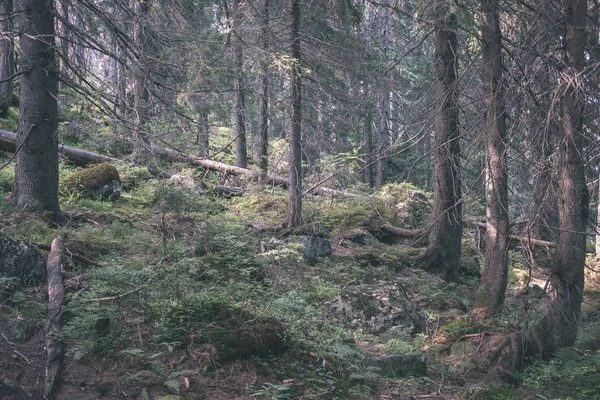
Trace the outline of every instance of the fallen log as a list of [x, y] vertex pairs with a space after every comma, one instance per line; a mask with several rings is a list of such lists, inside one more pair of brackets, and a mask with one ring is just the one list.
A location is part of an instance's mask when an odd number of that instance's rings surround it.
[[[217, 171], [227, 174], [239, 176], [247, 176], [252, 180], [260, 180], [260, 172], [227, 164], [207, 159], [196, 157], [174, 149], [153, 147], [154, 152], [171, 160], [181, 160], [210, 170]], [[60, 154], [67, 158], [70, 162], [78, 166], [85, 166], [89, 164], [107, 162], [125, 163], [124, 161], [114, 158], [59, 144], [58, 150]], [[344, 191], [321, 187], [316, 184], [304, 193], [313, 193], [335, 197], [357, 197], [358, 195]], [[0, 150], [11, 152], [16, 152], [16, 134], [6, 131], [0, 130]], [[287, 188], [290, 181], [286, 178], [269, 174], [263, 182]]]
[[[556, 247], [556, 243], [528, 237], [522, 236], [513, 235], [509, 235], [509, 240], [514, 244], [529, 244], [533, 246], [550, 247]], [[468, 220], [470, 221], [465, 221], [466, 225], [474, 227], [482, 230], [486, 230], [486, 223], [480, 221]]]
[[[410, 229], [397, 227], [389, 224], [385, 224], [380, 228], [399, 237], [412, 239], [421, 238], [427, 234], [427, 230], [425, 228], [419, 229]], [[528, 244], [533, 246], [548, 247], [556, 247], [556, 244], [553, 242], [532, 238], [522, 236], [510, 235], [509, 238], [513, 245]], [[463, 222], [468, 226], [483, 230], [487, 229], [484, 222], [469, 220]]]
[[[153, 151], [171, 160], [181, 160], [210, 170], [217, 171], [227, 174], [239, 176], [247, 176], [252, 180], [261, 180], [260, 172], [223, 163], [190, 155], [174, 149], [153, 148]], [[310, 188], [307, 192], [312, 192], [319, 194], [335, 197], [357, 197], [358, 195], [347, 192], [318, 186]], [[262, 180], [266, 183], [279, 186], [286, 188], [289, 186], [289, 180], [286, 178], [269, 174]]]
[[[124, 161], [111, 157], [102, 155], [71, 147], [63, 144], [59, 144], [58, 147], [59, 154], [63, 156], [70, 162], [78, 166], [84, 166], [97, 163], [108, 162], [124, 163]], [[16, 134], [6, 131], [0, 130], [0, 150], [14, 153], [16, 150]]]
[[64, 236], [60, 235], [53, 240], [47, 263], [48, 285], [48, 312], [44, 327], [46, 350], [47, 356], [45, 370], [45, 399], [51, 399], [55, 398], [55, 393], [58, 386], [62, 368], [64, 346], [61, 340], [54, 335], [60, 330], [64, 299], [64, 287], [61, 270], [63, 262], [65, 249]]

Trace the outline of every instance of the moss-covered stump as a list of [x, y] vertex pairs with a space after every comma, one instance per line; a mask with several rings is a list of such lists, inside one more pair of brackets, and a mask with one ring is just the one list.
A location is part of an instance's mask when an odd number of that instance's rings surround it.
[[117, 169], [111, 164], [103, 163], [79, 170], [73, 173], [66, 178], [63, 183], [64, 188], [69, 191], [74, 191], [81, 194], [82, 196], [94, 199], [99, 199], [113, 201], [117, 200], [120, 196], [121, 190], [121, 180]]

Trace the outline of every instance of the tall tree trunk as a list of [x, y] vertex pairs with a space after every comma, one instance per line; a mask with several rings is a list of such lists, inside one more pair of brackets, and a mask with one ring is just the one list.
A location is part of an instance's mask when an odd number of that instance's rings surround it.
[[148, 161], [150, 142], [147, 132], [146, 126], [149, 118], [149, 93], [147, 85], [148, 83], [148, 67], [146, 58], [149, 54], [149, 36], [145, 26], [149, 11], [149, 2], [152, 0], [141, 0], [136, 3], [135, 20], [133, 24], [133, 36], [135, 45], [140, 55], [137, 61], [137, 66], [133, 84], [134, 106], [133, 153], [134, 164], [142, 164]]
[[364, 182], [368, 184], [371, 189], [375, 186], [374, 173], [374, 159], [373, 136], [373, 114], [371, 109], [369, 108], [366, 112], [363, 123], [363, 150], [365, 154], [365, 164], [363, 168], [363, 172]]
[[0, 116], [3, 116], [8, 110], [12, 102], [13, 92], [13, 79], [11, 78], [14, 72], [14, 60], [13, 25], [12, 21], [13, 15], [13, 4], [12, 0], [2, 0], [0, 3]]
[[243, 168], [247, 168], [247, 145], [245, 119], [245, 91], [243, 75], [243, 43], [241, 39], [239, 27], [241, 23], [240, 0], [235, 0], [234, 21], [235, 28], [234, 31], [234, 69], [235, 73], [234, 82], [234, 88], [233, 92], [234, 98], [233, 104], [234, 108], [235, 128], [236, 166]]
[[560, 190], [561, 194], [559, 203], [560, 231], [557, 249], [553, 262], [550, 279], [553, 290], [553, 295], [549, 315], [549, 322], [555, 347], [571, 346], [576, 338], [583, 295], [586, 240], [586, 230], [588, 214], [589, 198], [585, 178], [583, 153], [585, 140], [582, 132], [584, 104], [584, 79], [582, 75], [585, 61], [584, 50], [586, 42], [586, 22], [587, 0], [566, 0], [565, 11], [564, 60], [567, 66], [561, 73], [563, 78], [560, 83], [561, 103], [561, 134], [558, 152]]
[[440, 273], [445, 280], [454, 280], [458, 278], [461, 253], [462, 219], [460, 165], [460, 156], [457, 97], [457, 58], [458, 50], [457, 19], [452, 0], [436, 0], [435, 4], [437, 16], [435, 38], [435, 108], [436, 112], [435, 127], [434, 172], [434, 202], [430, 222], [431, 228], [428, 247], [415, 260], [427, 271]]
[[505, 296], [508, 274], [508, 250], [510, 229], [508, 211], [507, 152], [507, 135], [505, 119], [504, 92], [502, 85], [502, 63], [499, 0], [481, 0], [482, 31], [482, 65], [483, 95], [485, 114], [486, 164], [486, 226], [484, 267], [479, 288], [475, 300], [475, 307], [485, 308], [488, 315], [493, 315], [501, 311]]
[[[556, 143], [559, 128], [556, 120], [552, 119], [545, 123], [536, 118], [532, 118], [532, 122], [535, 120], [542, 130], [533, 140], [532, 145], [534, 160], [532, 209], [528, 228], [532, 237], [549, 241], [555, 241], [557, 236], [555, 232], [558, 226], [558, 217], [556, 185], [552, 157]], [[548, 109], [546, 113], [551, 112]]]
[[23, 30], [20, 34], [20, 66], [23, 73], [20, 77], [20, 110], [17, 134], [17, 145], [15, 179], [13, 197], [18, 208], [38, 212], [49, 212], [56, 222], [62, 218], [58, 201], [58, 140], [57, 136], [58, 120], [57, 94], [58, 90], [58, 65], [55, 55], [54, 9], [52, 0], [21, 0], [18, 4], [19, 25]]
[[207, 110], [201, 109], [198, 113], [198, 138], [199, 152], [200, 156], [204, 158], [208, 158], [209, 156], [210, 141], [209, 134], [209, 120], [208, 118], [209, 114]]
[[291, 116], [289, 136], [290, 152], [289, 189], [289, 199], [285, 225], [290, 228], [300, 226], [302, 221], [302, 149], [301, 145], [302, 135], [302, 96], [301, 67], [300, 63], [301, 59], [300, 44], [300, 0], [290, 0], [291, 24], [291, 67], [290, 78]]
[[261, 33], [262, 49], [265, 53], [261, 61], [261, 79], [259, 97], [259, 129], [258, 164], [263, 177], [267, 175], [268, 169], [268, 95], [269, 83], [268, 79], [269, 71], [269, 64], [266, 56], [269, 48], [268, 31], [269, 33], [269, 0], [263, 0], [263, 9]]
[[[378, 109], [379, 113], [377, 151], [375, 182], [375, 188], [380, 189], [385, 183], [388, 171], [388, 150], [390, 143], [390, 117], [389, 119], [390, 109], [389, 89], [387, 86], [385, 77], [381, 81], [382, 86], [379, 90], [379, 96]], [[388, 61], [389, 42], [390, 14], [389, 8], [389, 0], [383, 0], [379, 8], [380, 37], [380, 49], [382, 56], [382, 63], [386, 69]]]
[[597, 207], [596, 228], [595, 245], [595, 250], [596, 258], [600, 260], [600, 175], [599, 178], [598, 188]]

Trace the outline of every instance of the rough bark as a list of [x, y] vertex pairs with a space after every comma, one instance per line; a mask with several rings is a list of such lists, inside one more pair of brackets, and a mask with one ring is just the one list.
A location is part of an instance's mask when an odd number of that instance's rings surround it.
[[[114, 158], [102, 155], [60, 144], [58, 146], [58, 153], [66, 158], [70, 162], [78, 166], [85, 166], [89, 164], [107, 162], [124, 163], [121, 160]], [[1, 130], [0, 131], [0, 150], [14, 153], [16, 151], [17, 135], [13, 133]]]
[[372, 127], [373, 121], [372, 122], [373, 116], [371, 110], [367, 110], [364, 118], [363, 125], [363, 151], [365, 155], [364, 165], [363, 170], [363, 178], [365, 183], [369, 185], [370, 188], [373, 188], [375, 184], [374, 177], [374, 159], [373, 155], [374, 151], [373, 146], [373, 131]]
[[64, 299], [64, 288], [61, 270], [64, 257], [65, 245], [63, 236], [60, 235], [53, 240], [47, 264], [48, 284], [48, 312], [44, 327], [46, 351], [47, 356], [45, 370], [45, 399], [51, 399], [55, 398], [55, 393], [59, 383], [62, 367], [64, 348], [63, 344], [60, 339], [55, 336], [60, 329]]
[[553, 290], [553, 295], [549, 315], [549, 323], [555, 347], [571, 346], [574, 342], [577, 333], [583, 295], [586, 240], [586, 230], [588, 214], [589, 198], [585, 178], [583, 153], [585, 141], [582, 131], [584, 103], [584, 79], [582, 75], [585, 61], [584, 51], [586, 34], [586, 22], [587, 0], [569, 0], [565, 3], [565, 29], [564, 60], [566, 65], [561, 74], [561, 114], [560, 137], [558, 153], [560, 191], [561, 195], [559, 202], [560, 230], [556, 253], [553, 262], [550, 280]]
[[269, 66], [266, 55], [269, 47], [268, 35], [269, 23], [269, 0], [263, 0], [263, 8], [261, 34], [262, 49], [265, 53], [262, 59], [260, 67], [261, 69], [261, 77], [259, 93], [259, 142], [257, 158], [259, 168], [264, 178], [268, 171], [268, 97], [269, 81], [268, 70]]
[[23, 73], [20, 77], [20, 103], [19, 126], [17, 133], [15, 179], [13, 198], [19, 208], [36, 212], [48, 212], [55, 221], [60, 221], [61, 215], [58, 200], [58, 144], [57, 137], [58, 119], [57, 95], [58, 87], [58, 66], [55, 55], [54, 18], [53, 1], [22, 0], [17, 11], [20, 29], [20, 63]]
[[13, 0], [2, 0], [0, 3], [0, 116], [4, 115], [11, 105], [13, 94], [13, 83], [12, 76], [14, 72], [13, 29], [12, 24]]
[[209, 157], [210, 147], [209, 121], [208, 117], [209, 115], [207, 110], [201, 109], [198, 113], [198, 134], [197, 138], [199, 154], [200, 156], [205, 158]]
[[243, 57], [243, 43], [240, 35], [242, 34], [239, 29], [241, 16], [240, 9], [241, 0], [235, 0], [235, 8], [234, 21], [235, 27], [234, 34], [235, 38], [234, 43], [234, 70], [235, 75], [233, 85], [233, 104], [234, 110], [235, 128], [236, 166], [243, 168], [247, 168], [247, 144], [246, 133], [245, 110], [245, 87], [243, 73], [244, 62]]
[[149, 54], [150, 50], [149, 42], [150, 38], [146, 29], [144, 20], [147, 19], [151, 0], [135, 1], [135, 19], [133, 23], [133, 37], [134, 43], [140, 55], [137, 60], [137, 66], [133, 83], [134, 104], [133, 149], [133, 159], [135, 164], [143, 164], [148, 161], [150, 141], [147, 132], [146, 127], [149, 116], [149, 92], [147, 87], [148, 81], [148, 67], [146, 58]]
[[427, 271], [438, 273], [446, 280], [457, 280], [461, 253], [462, 219], [459, 136], [457, 97], [457, 59], [458, 49], [457, 20], [453, 3], [448, 0], [436, 0], [435, 4], [437, 16], [435, 38], [435, 103], [436, 117], [435, 121], [434, 178], [434, 203], [430, 221], [431, 229], [429, 237], [429, 245], [416, 261]]
[[290, 0], [289, 4], [291, 19], [291, 42], [290, 53], [292, 65], [290, 71], [290, 84], [291, 112], [289, 138], [290, 152], [289, 186], [288, 187], [289, 195], [288, 208], [284, 225], [289, 228], [297, 227], [301, 225], [302, 219], [302, 145], [301, 141], [302, 123], [302, 95], [301, 68], [300, 63], [301, 59], [300, 34], [300, 4], [299, 0]]
[[[377, 144], [377, 153], [375, 179], [375, 189], [381, 189], [385, 183], [388, 171], [388, 150], [390, 143], [390, 125], [389, 117], [390, 109], [389, 90], [385, 82], [386, 80], [382, 79], [382, 86], [379, 90], [378, 110], [379, 114]], [[388, 61], [390, 17], [389, 4], [389, 0], [383, 0], [379, 8], [380, 18], [380, 49], [382, 56], [382, 63], [385, 65]]]
[[596, 227], [595, 246], [595, 250], [596, 258], [600, 260], [600, 180], [599, 178], [598, 189], [597, 208]]
[[507, 149], [507, 133], [505, 121], [504, 94], [502, 87], [502, 63], [499, 0], [481, 0], [482, 31], [482, 63], [483, 95], [485, 114], [486, 166], [486, 225], [484, 266], [474, 305], [485, 310], [486, 314], [493, 315], [501, 311], [504, 300], [508, 277], [508, 251], [510, 226], [508, 212]]

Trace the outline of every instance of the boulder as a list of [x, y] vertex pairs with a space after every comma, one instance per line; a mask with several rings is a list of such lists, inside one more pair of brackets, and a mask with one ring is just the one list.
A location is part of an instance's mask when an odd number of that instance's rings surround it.
[[374, 285], [364, 285], [348, 287], [343, 290], [338, 299], [332, 306], [332, 311], [341, 320], [356, 326], [361, 326], [366, 332], [377, 334], [385, 333], [391, 329], [400, 330], [409, 334], [416, 334], [424, 331], [424, 319], [418, 311], [403, 287], [397, 284], [378, 284]]
[[46, 258], [35, 245], [25, 241], [12, 239], [5, 235], [0, 233], [0, 274], [6, 277], [16, 277], [21, 285], [35, 285], [46, 281]]
[[332, 254], [331, 244], [330, 241], [322, 238], [306, 236], [302, 238], [302, 253], [304, 258], [308, 261], [315, 261], [320, 258], [325, 257], [330, 257]]
[[119, 199], [121, 192], [121, 180], [117, 169], [111, 164], [103, 163], [82, 169], [71, 174], [64, 180], [63, 185], [67, 190], [79, 193], [83, 196], [88, 198], [114, 201]]
[[344, 236], [339, 242], [340, 246], [348, 248], [355, 248], [363, 246], [370, 246], [374, 245], [379, 242], [376, 237], [369, 232], [361, 229], [357, 229], [346, 234]]
[[379, 373], [383, 376], [395, 378], [397, 377], [416, 376], [427, 376], [427, 368], [426, 359], [423, 354], [411, 354], [407, 355], [383, 355], [365, 359], [365, 365], [379, 368]]

